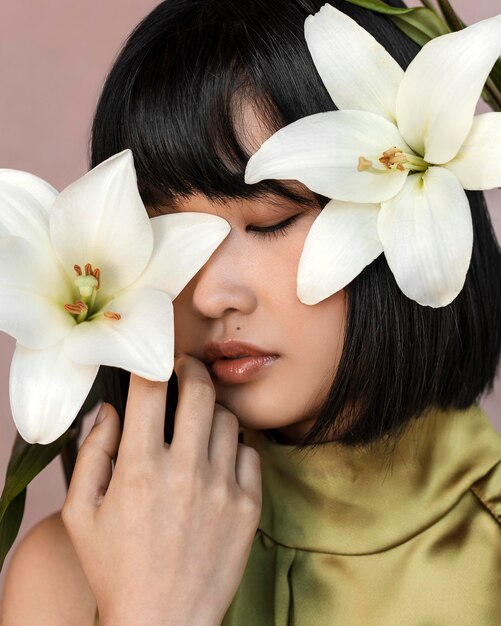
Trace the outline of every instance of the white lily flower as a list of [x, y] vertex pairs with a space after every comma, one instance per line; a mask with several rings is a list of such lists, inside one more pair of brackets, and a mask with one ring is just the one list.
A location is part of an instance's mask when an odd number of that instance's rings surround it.
[[311, 115], [293, 122], [272, 135], [248, 161], [245, 179], [248, 184], [265, 179], [297, 179], [315, 192], [332, 199], [316, 219], [306, 239], [298, 270], [297, 296], [304, 304], [315, 304], [344, 287], [383, 251], [402, 293], [423, 305], [439, 307], [449, 304], [462, 289], [471, 258], [473, 234], [470, 206], [464, 190], [483, 190], [501, 186], [501, 113], [493, 112], [474, 117], [476, 103], [494, 63], [501, 54], [501, 15], [480, 21], [460, 31], [439, 36], [424, 45], [405, 72], [376, 39], [344, 13], [327, 4], [305, 20], [305, 36], [313, 61], [333, 101], [340, 110]]
[[153, 381], [167, 381], [172, 374], [174, 353], [173, 300], [199, 270], [230, 231], [229, 222], [217, 216], [194, 212], [164, 215], [150, 219], [139, 195], [131, 150], [125, 150], [105, 161], [59, 193], [44, 181], [28, 173], [14, 170], [0, 170], [0, 329], [17, 339], [10, 372], [10, 399], [12, 414], [19, 433], [29, 443], [49, 444], [65, 432], [75, 418], [91, 388], [101, 364], [119, 367]]

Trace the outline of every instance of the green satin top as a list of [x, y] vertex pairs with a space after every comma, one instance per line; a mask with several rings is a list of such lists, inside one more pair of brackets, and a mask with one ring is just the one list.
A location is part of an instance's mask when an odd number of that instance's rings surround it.
[[412, 422], [392, 454], [382, 442], [364, 450], [354, 450], [332, 441], [322, 444], [310, 454], [296, 453], [294, 446], [274, 443], [264, 431], [244, 430], [244, 442], [260, 452], [263, 487], [262, 515], [241, 585], [223, 621], [223, 626], [499, 626], [501, 622], [501, 436], [478, 406], [459, 412], [432, 412]]
[[434, 411], [412, 422], [392, 452], [383, 441], [363, 449], [351, 449], [336, 442], [326, 442], [309, 453], [296, 452], [294, 446], [275, 443], [265, 431], [244, 430], [243, 441], [260, 452], [263, 489], [263, 507], [259, 525], [240, 586], [221, 626], [499, 626], [501, 622], [501, 436], [477, 405], [465, 411], [451, 412]]

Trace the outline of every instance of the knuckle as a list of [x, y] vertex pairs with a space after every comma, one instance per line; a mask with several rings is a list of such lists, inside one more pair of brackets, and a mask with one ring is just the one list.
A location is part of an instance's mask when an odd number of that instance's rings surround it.
[[180, 353], [174, 357], [174, 364], [173, 368], [176, 374], [179, 378], [183, 378], [187, 375], [201, 374], [205, 373], [208, 377], [208, 372], [206, 367], [198, 358], [186, 353]]
[[100, 410], [101, 411], [107, 416], [111, 415], [115, 410], [114, 406], [110, 403], [103, 400]]
[[239, 453], [245, 454], [246, 461], [252, 465], [255, 469], [260, 470], [261, 466], [261, 458], [259, 453], [256, 449], [251, 446], [248, 446], [240, 442], [239, 441], [238, 447], [239, 445]]
[[98, 453], [103, 453], [112, 456], [117, 452], [118, 446], [118, 441], [104, 437], [93, 428], [83, 441], [79, 448], [77, 456], [81, 463], [92, 463], [92, 457]]
[[225, 425], [238, 433], [239, 427], [239, 422], [235, 414], [230, 411], [225, 407], [215, 402], [214, 419], [224, 421]]
[[152, 489], [152, 486], [155, 482], [157, 473], [153, 464], [146, 458], [139, 461], [137, 461], [128, 465], [126, 472], [125, 481], [127, 485], [127, 489], [136, 494], [150, 493]]
[[190, 380], [188, 384], [189, 388], [189, 392], [193, 399], [200, 402], [207, 403], [213, 403], [215, 400], [215, 390], [211, 382], [206, 379], [202, 377], [197, 376]]
[[207, 470], [200, 462], [197, 456], [189, 457], [184, 456], [183, 458], [176, 458], [175, 463], [168, 473], [170, 485], [179, 491], [193, 494], [204, 490], [207, 480]]
[[238, 500], [238, 509], [240, 514], [244, 516], [252, 518], [254, 520], [259, 517], [261, 510], [262, 506], [261, 499], [260, 495], [245, 491], [240, 496]]
[[233, 485], [227, 480], [223, 478], [214, 482], [212, 489], [212, 497], [215, 501], [221, 505], [226, 505], [229, 501], [233, 499], [235, 490]]
[[79, 517], [74, 507], [72, 502], [68, 496], [62, 505], [61, 512], [61, 518], [63, 525], [67, 531], [74, 528], [79, 518]]

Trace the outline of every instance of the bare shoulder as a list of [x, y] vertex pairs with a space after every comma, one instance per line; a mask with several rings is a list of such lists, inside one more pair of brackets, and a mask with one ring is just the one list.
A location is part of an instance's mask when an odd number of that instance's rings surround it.
[[14, 551], [6, 576], [2, 601], [0, 608], [0, 626], [40, 626], [55, 626], [73, 624], [77, 626], [93, 626], [96, 603], [70, 539], [62, 522], [59, 510], [40, 521], [24, 536]]

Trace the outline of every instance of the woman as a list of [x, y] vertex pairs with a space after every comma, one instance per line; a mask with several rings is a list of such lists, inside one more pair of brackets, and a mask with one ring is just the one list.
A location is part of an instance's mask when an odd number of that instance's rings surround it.
[[[329, 200], [295, 181], [266, 180], [249, 186], [243, 179], [249, 157], [278, 129], [309, 114], [336, 109], [308, 53], [303, 33], [305, 17], [318, 11], [324, 0], [168, 1], [159, 5], [134, 31], [109, 73], [96, 113], [92, 135], [92, 166], [127, 147], [133, 151], [140, 191], [150, 216], [175, 211], [200, 211], [223, 216], [232, 226], [230, 235], [174, 301], [177, 363], [167, 391], [164, 383], [151, 384], [125, 372], [103, 368], [109, 391], [103, 419], [82, 446], [61, 521], [56, 519], [38, 530], [16, 555], [10, 573], [6, 624], [30, 624], [34, 610], [47, 616], [45, 623], [89, 623], [97, 601], [102, 624], [217, 624], [232, 625], [311, 624], [495, 624], [499, 622], [501, 440], [475, 402], [492, 387], [501, 347], [501, 257], [481, 192], [468, 192], [474, 224], [474, 248], [464, 289], [448, 307], [423, 307], [402, 294], [382, 254], [345, 288], [309, 307], [296, 296], [297, 267], [308, 231]], [[339, 0], [330, 3], [355, 19], [406, 68], [419, 49], [385, 18]], [[13, 590], [43, 553], [51, 545], [50, 583], [63, 591], [62, 605], [44, 604], [43, 581], [34, 589], [42, 604]], [[112, 483], [109, 463], [121, 443]], [[166, 411], [164, 438], [171, 450], [158, 443]], [[101, 510], [89, 513], [90, 499]]]

